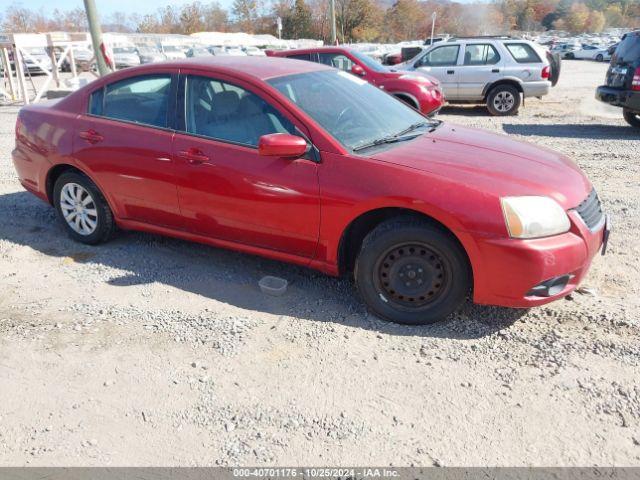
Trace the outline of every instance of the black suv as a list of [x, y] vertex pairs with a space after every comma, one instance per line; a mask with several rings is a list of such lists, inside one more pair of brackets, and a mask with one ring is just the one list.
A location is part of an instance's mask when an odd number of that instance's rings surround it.
[[606, 85], [597, 87], [596, 98], [600, 101], [623, 108], [623, 117], [631, 125], [640, 129], [640, 31], [636, 31], [625, 34], [613, 54], [606, 76]]

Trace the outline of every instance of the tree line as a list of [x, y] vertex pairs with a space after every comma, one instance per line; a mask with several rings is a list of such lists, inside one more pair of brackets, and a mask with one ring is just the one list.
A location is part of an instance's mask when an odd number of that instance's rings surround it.
[[[460, 3], [450, 0], [390, 0], [335, 0], [338, 39], [341, 43], [358, 42], [395, 42], [429, 37], [431, 30], [431, 14], [437, 13], [436, 32], [459, 35], [480, 35], [503, 34], [518, 31], [566, 30], [573, 33], [598, 32], [609, 27], [640, 28], [640, 0], [493, 0], [489, 2]], [[308, 38], [329, 41], [328, 0], [234, 0], [230, 10], [225, 9], [218, 2], [204, 3], [197, 1], [180, 6], [167, 5], [150, 14], [145, 15], [116, 12], [102, 18], [103, 30], [115, 32], [166, 33], [189, 34], [202, 31], [236, 32], [277, 34], [276, 26], [278, 16], [282, 21], [282, 37], [286, 39]], [[0, 27], [6, 32], [87, 31], [86, 14], [82, 8], [67, 10], [55, 9], [49, 14], [15, 4], [0, 13]]]

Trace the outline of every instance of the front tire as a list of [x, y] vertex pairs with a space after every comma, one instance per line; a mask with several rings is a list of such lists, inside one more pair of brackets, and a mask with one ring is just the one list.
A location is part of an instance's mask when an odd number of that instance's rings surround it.
[[596, 57], [596, 61], [601, 62], [605, 61], [604, 60], [604, 58], [602, 54], [598, 54]]
[[471, 287], [471, 275], [466, 255], [457, 241], [451, 234], [440, 227], [423, 220], [407, 217], [383, 222], [366, 236], [357, 259], [354, 274], [357, 289], [369, 309], [379, 317], [397, 323], [414, 325], [429, 324], [443, 320], [463, 303]]
[[74, 172], [68, 172], [61, 175], [57, 180], [54, 186], [53, 197], [54, 204], [59, 217], [69, 236], [78, 242], [93, 245], [103, 242], [109, 239], [115, 229], [115, 224], [112, 213], [104, 197], [95, 184], [87, 176]]
[[640, 114], [639, 112], [635, 112], [627, 109], [623, 109], [623, 116], [626, 122], [630, 125], [637, 128], [640, 128]]
[[498, 85], [490, 91], [487, 97], [487, 107], [490, 113], [495, 116], [499, 116], [516, 115], [520, 106], [521, 100], [520, 93], [517, 88], [511, 85]]

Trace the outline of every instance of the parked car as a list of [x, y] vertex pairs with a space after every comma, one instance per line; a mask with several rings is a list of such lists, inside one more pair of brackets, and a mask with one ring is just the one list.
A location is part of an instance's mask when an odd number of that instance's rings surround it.
[[228, 46], [226, 47], [225, 48], [226, 54], [230, 56], [247, 56], [247, 52], [246, 54], [241, 47], [237, 46]]
[[117, 227], [152, 232], [291, 262], [337, 276], [352, 271], [359, 294], [375, 314], [398, 323], [420, 324], [441, 320], [461, 305], [470, 293], [475, 302], [513, 307], [533, 307], [564, 297], [582, 281], [595, 254], [606, 246], [608, 227], [594, 188], [574, 162], [559, 153], [488, 132], [449, 124], [426, 117], [357, 77], [318, 63], [271, 58], [213, 57], [139, 66], [104, 76], [55, 103], [29, 105], [19, 110], [13, 161], [23, 187], [54, 206], [68, 235], [79, 242], [95, 245], [108, 239]]
[[621, 40], [612, 57], [606, 76], [606, 84], [598, 87], [596, 91], [596, 98], [603, 102], [623, 108], [623, 115], [628, 124], [640, 129], [640, 30], [626, 34]]
[[186, 58], [186, 54], [179, 46], [171, 44], [165, 44], [161, 43], [159, 46], [162, 54], [169, 60], [177, 60]]
[[140, 65], [141, 63], [140, 57], [138, 54], [138, 49], [134, 46], [117, 46], [112, 49], [113, 55], [113, 60], [115, 65], [117, 69], [126, 68]]
[[207, 47], [207, 49], [212, 55], [217, 56], [228, 56], [228, 54], [224, 46], [209, 46], [211, 47]]
[[309, 61], [326, 64], [352, 74], [357, 77], [374, 85], [392, 95], [425, 114], [435, 114], [442, 106], [445, 100], [437, 80], [431, 77], [420, 78], [422, 77], [390, 69], [362, 53], [346, 47], [321, 47], [317, 48], [277, 51], [267, 51], [267, 55]]
[[266, 55], [264, 51], [264, 50], [254, 46], [247, 46], [249, 47], [244, 47], [243, 50], [247, 56], [264, 56]]
[[140, 59], [140, 64], [152, 63], [162, 61], [166, 59], [165, 55], [158, 48], [151, 46], [138, 46], [138, 52]]
[[207, 48], [203, 47], [196, 47], [189, 49], [185, 55], [189, 58], [195, 57], [212, 56], [212, 54]]
[[550, 50], [553, 53], [559, 54], [561, 58], [567, 58], [567, 54], [568, 55], [579, 49], [578, 45], [571, 43], [562, 43], [553, 46]]
[[45, 48], [37, 47], [32, 47], [30, 48], [25, 48], [22, 55], [23, 61], [23, 66], [25, 73], [34, 74], [44, 74], [51, 71], [53, 65], [50, 57]]
[[582, 48], [569, 52], [565, 56], [565, 58], [572, 59], [584, 59], [595, 60], [601, 62], [606, 60], [610, 60], [611, 56], [608, 52], [609, 48], [603, 48], [599, 46], [583, 44]]
[[[479, 38], [459, 38], [437, 43], [398, 68], [410, 72], [425, 73], [438, 79], [448, 103], [484, 103], [492, 115], [515, 115], [526, 97], [542, 97], [548, 93], [552, 85], [551, 79], [552, 75], [550, 64], [551, 55], [532, 42], [521, 39], [483, 37]], [[558, 69], [555, 73], [559, 74], [559, 62]]]

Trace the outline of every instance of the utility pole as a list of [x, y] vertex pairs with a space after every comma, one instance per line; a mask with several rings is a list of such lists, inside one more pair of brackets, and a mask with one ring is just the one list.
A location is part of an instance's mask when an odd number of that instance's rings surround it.
[[331, 38], [331, 45], [337, 45], [336, 25], [335, 6], [335, 0], [329, 0], [329, 14], [330, 18]]
[[93, 49], [98, 68], [99, 74], [102, 76], [107, 74], [111, 71], [105, 59], [105, 48], [103, 44], [101, 29], [96, 7], [94, 0], [84, 0], [85, 9], [92, 41]]
[[437, 16], [436, 12], [433, 12], [432, 15], [432, 23], [431, 36], [430, 45], [433, 45], [434, 37], [434, 32], [436, 17]]

